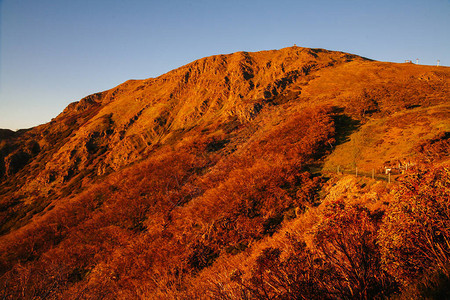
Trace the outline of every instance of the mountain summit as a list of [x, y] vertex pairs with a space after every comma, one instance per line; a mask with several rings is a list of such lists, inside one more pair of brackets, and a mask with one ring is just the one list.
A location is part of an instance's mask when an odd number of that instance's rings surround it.
[[2, 151], [0, 174], [10, 176], [18, 172], [36, 156], [38, 160], [45, 154], [46, 165], [33, 167], [36, 184], [49, 187], [69, 181], [82, 170], [102, 174], [111, 172], [147, 156], [158, 145], [184, 132], [200, 126], [223, 126], [227, 124], [246, 124], [257, 116], [263, 108], [272, 107], [292, 99], [299, 101], [302, 89], [313, 77], [313, 73], [325, 68], [333, 68], [353, 61], [363, 63], [369, 61], [355, 55], [318, 49], [293, 47], [275, 51], [267, 51], [252, 53], [244, 52], [203, 58], [159, 77], [145, 80], [130, 80], [110, 90], [92, 95], [70, 105], [57, 117], [49, 123], [32, 129], [17, 140], [27, 139], [25, 145], [21, 142]]
[[[282, 233], [315, 230], [315, 238], [327, 242], [326, 232], [318, 229], [330, 201], [360, 197], [373, 200], [366, 210], [352, 205], [352, 217], [365, 218], [370, 226], [362, 229], [374, 233], [386, 208], [382, 199], [388, 198], [387, 168], [395, 177], [424, 165], [438, 168], [448, 165], [450, 68], [380, 62], [347, 53], [296, 47], [257, 52], [240, 52], [203, 58], [155, 78], [128, 81], [114, 88], [88, 96], [70, 105], [49, 123], [18, 132], [0, 131], [0, 273], [5, 297], [46, 298], [191, 298], [238, 297], [261, 298], [271, 279], [266, 270], [278, 275], [274, 262], [286, 268], [285, 272], [294, 272], [287, 259], [293, 252], [314, 263], [330, 254], [301, 232], [298, 243]], [[343, 298], [356, 291], [377, 296], [383, 295], [365, 287], [343, 283], [345, 275], [321, 279], [336, 283], [333, 288], [321, 284], [319, 293], [341, 293]], [[386, 291], [394, 291], [404, 277], [385, 269], [366, 282]], [[348, 172], [374, 180], [365, 191], [352, 179], [335, 179], [336, 173]], [[374, 248], [374, 264], [379, 263], [378, 250]], [[332, 268], [332, 261], [319, 267]]]

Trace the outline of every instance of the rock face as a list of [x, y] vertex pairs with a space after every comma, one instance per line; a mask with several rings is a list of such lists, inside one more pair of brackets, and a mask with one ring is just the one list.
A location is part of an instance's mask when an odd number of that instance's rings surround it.
[[[141, 80], [130, 80], [110, 90], [91, 95], [71, 104], [58, 116], [49, 123], [18, 133], [0, 130], [0, 181], [17, 176], [22, 179], [22, 193], [45, 193], [76, 180], [110, 173], [146, 157], [161, 145], [169, 145], [180, 139], [185, 133], [198, 128], [219, 128], [227, 134], [238, 128], [251, 123], [263, 112], [275, 111], [277, 107], [290, 105], [299, 109], [318, 102], [344, 108], [355, 99], [352, 95], [362, 95], [368, 84], [381, 89], [382, 83], [390, 80], [401, 81], [416, 76], [418, 83], [429, 85], [440, 85], [437, 90], [441, 93], [448, 91], [448, 70], [442, 67], [438, 73], [427, 67], [400, 65], [375, 62], [355, 55], [319, 49], [293, 47], [277, 50], [251, 53], [245, 52], [207, 57], [174, 70], [157, 78]], [[365, 102], [371, 103], [371, 111], [381, 111], [386, 105], [372, 97]], [[429, 101], [441, 101], [438, 95]]]

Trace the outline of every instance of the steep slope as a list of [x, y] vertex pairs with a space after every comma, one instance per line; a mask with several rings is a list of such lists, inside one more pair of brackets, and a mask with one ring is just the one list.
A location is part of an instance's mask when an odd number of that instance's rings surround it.
[[197, 126], [233, 126], [250, 122], [265, 107], [278, 105], [288, 101], [298, 106], [322, 103], [344, 108], [358, 120], [366, 113], [380, 112], [389, 114], [401, 109], [428, 106], [442, 102], [448, 92], [448, 72], [443, 68], [409, 65], [396, 65], [369, 61], [356, 56], [343, 53], [294, 47], [280, 50], [215, 56], [199, 60], [154, 79], [142, 80], [131, 80], [111, 90], [89, 96], [68, 106], [63, 113], [50, 123], [31, 130], [19, 142], [2, 148], [0, 174], [13, 175], [23, 168], [40, 149], [45, 150], [32, 161], [41, 162], [23, 170], [27, 175], [33, 169], [34, 182], [27, 181], [27, 186], [33, 186], [24, 192], [35, 191], [38, 185], [44, 194], [69, 181], [81, 172], [103, 174], [108, 173], [148, 156], [158, 145], [174, 140]]
[[249, 122], [266, 106], [272, 106], [286, 101], [285, 97], [299, 101], [301, 92], [301, 85], [309, 81], [309, 74], [323, 68], [327, 68], [353, 60], [365, 61], [359, 57], [343, 53], [294, 47], [281, 50], [252, 53], [241, 52], [229, 55], [215, 56], [199, 60], [154, 79], [142, 80], [131, 80], [111, 90], [89, 96], [68, 106], [63, 113], [49, 123], [33, 129], [17, 142], [13, 141], [9, 150], [3, 156], [6, 162], [9, 156], [17, 157], [18, 163], [4, 172], [7, 176], [15, 174], [37, 154], [27, 150], [23, 151], [25, 140], [37, 142], [41, 150], [28, 168], [23, 169], [24, 174], [32, 172], [34, 180], [28, 180], [23, 192], [36, 192], [37, 186], [43, 194], [49, 193], [54, 188], [58, 189], [81, 172], [101, 174], [108, 173], [147, 156], [158, 145], [175, 140], [183, 133], [199, 126], [227, 126], [231, 127]]
[[[18, 132], [0, 131], [0, 280], [4, 297], [47, 298], [216, 298], [263, 297], [266, 283], [261, 272], [265, 261], [287, 260], [277, 252], [263, 251], [264, 245], [311, 260], [311, 264], [322, 262], [316, 277], [336, 285], [332, 287], [315, 282], [322, 293], [341, 293], [344, 298], [355, 291], [382, 297], [395, 290], [398, 282], [380, 267], [375, 233], [391, 196], [388, 190], [393, 186], [362, 178], [360, 183], [350, 179], [328, 178], [310, 174], [310, 170], [335, 170], [337, 166], [384, 172], [384, 165], [407, 161], [416, 168], [424, 164], [448, 165], [450, 68], [377, 62], [342, 52], [292, 47], [279, 50], [213, 56], [201, 59], [156, 78], [128, 81], [110, 90], [91, 95], [69, 106], [50, 123]], [[345, 283], [336, 273], [321, 256], [329, 254], [308, 238], [307, 231], [325, 243], [327, 230], [313, 229], [329, 219], [334, 201], [342, 201], [337, 207], [351, 207], [352, 217], [366, 220], [370, 248], [375, 259], [370, 262], [371, 280], [363, 279], [373, 290], [355, 283]], [[282, 235], [287, 231], [293, 233], [301, 243]], [[332, 215], [340, 222], [346, 220], [345, 213]], [[303, 246], [303, 240], [312, 249], [299, 253]]]

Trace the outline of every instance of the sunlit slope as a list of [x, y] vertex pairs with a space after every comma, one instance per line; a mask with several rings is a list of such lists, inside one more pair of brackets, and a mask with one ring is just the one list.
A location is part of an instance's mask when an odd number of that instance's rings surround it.
[[[72, 186], [67, 192], [100, 175], [109, 174], [134, 162], [144, 159], [161, 146], [176, 143], [189, 136], [193, 137], [203, 130], [213, 137], [229, 140], [227, 151], [231, 151], [259, 131], [263, 131], [297, 111], [319, 105], [333, 106], [338, 128], [337, 144], [344, 143], [353, 132], [351, 142], [338, 147], [325, 166], [333, 168], [337, 165], [380, 169], [385, 162], [402, 159], [415, 159], [418, 153], [415, 147], [428, 140], [438, 138], [448, 130], [446, 116], [449, 91], [449, 68], [378, 62], [365, 59], [355, 55], [318, 49], [292, 47], [279, 50], [213, 56], [201, 59], [156, 78], [128, 81], [110, 90], [92, 95], [70, 105], [51, 122], [3, 140], [0, 153], [0, 170], [3, 180], [11, 180], [3, 187], [22, 186], [14, 191], [15, 197], [29, 198], [39, 194], [61, 194], [61, 187]], [[385, 134], [377, 133], [387, 130]]]
[[[337, 170], [338, 165], [341, 170], [353, 171], [357, 167], [362, 171], [369, 172], [373, 170], [377, 173], [385, 173], [385, 168], [401, 165], [413, 165], [422, 162], [432, 163], [436, 165], [449, 162], [449, 150], [448, 135], [444, 134], [450, 132], [450, 107], [447, 103], [426, 108], [418, 107], [405, 111], [397, 112], [389, 116], [369, 120], [359, 127], [357, 131], [351, 134], [346, 142], [336, 147], [332, 154], [325, 159], [324, 170]], [[442, 144], [435, 149], [423, 149], [424, 145], [440, 143]]]
[[[128, 81], [110, 90], [91, 95], [70, 105], [49, 123], [28, 130], [0, 132], [0, 296], [9, 299], [117, 299], [275, 299], [326, 299], [385, 298], [398, 292], [429, 270], [448, 271], [440, 262], [450, 260], [448, 215], [448, 203], [449, 95], [450, 68], [377, 62], [342, 52], [292, 47], [279, 50], [214, 56], [201, 59], [156, 78]], [[421, 174], [389, 182], [327, 172], [336, 168], [383, 172], [385, 166], [406, 162], [412, 166], [407, 174]], [[431, 248], [438, 257], [420, 257], [422, 246]], [[437, 243], [427, 243], [428, 224], [438, 224], [430, 232]], [[411, 256], [419, 267], [409, 265]]]
[[[442, 163], [448, 160], [448, 132], [450, 132], [450, 111], [449, 68], [416, 65], [412, 64], [397, 64], [377, 62], [352, 62], [335, 68], [325, 69], [316, 73], [317, 78], [304, 87], [302, 95], [308, 99], [310, 104], [321, 102], [343, 109], [344, 113], [353, 119], [342, 120], [342, 131], [345, 136], [326, 160], [324, 168], [328, 170], [337, 170], [338, 165], [341, 169], [353, 170], [357, 167], [367, 172], [384, 172], [386, 167], [402, 164], [424, 162]], [[434, 144], [434, 149], [427, 147]]]
[[110, 90], [92, 95], [70, 105], [50, 123], [36, 127], [5, 143], [2, 151], [0, 171], [4, 178], [13, 178], [16, 174], [20, 180], [32, 175], [23, 186], [22, 191], [29, 195], [39, 191], [45, 194], [60, 191], [60, 186], [64, 186], [75, 180], [79, 182], [88, 174], [102, 175], [111, 173], [129, 164], [145, 158], [162, 145], [175, 142], [192, 130], [200, 127], [219, 128], [228, 132], [251, 123], [262, 111], [269, 112], [277, 109], [279, 104], [289, 102], [287, 106], [296, 106], [301, 100], [301, 85], [313, 78], [311, 74], [323, 68], [328, 68], [354, 60], [366, 61], [355, 55], [318, 49], [293, 47], [277, 50], [251, 53], [241, 52], [204, 58], [172, 71], [157, 78], [142, 80], [130, 80]]

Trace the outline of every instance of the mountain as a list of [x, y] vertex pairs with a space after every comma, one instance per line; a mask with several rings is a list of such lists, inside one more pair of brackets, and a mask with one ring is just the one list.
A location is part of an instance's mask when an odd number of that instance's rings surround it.
[[[293, 287], [270, 288], [289, 279], [272, 278], [269, 274], [296, 274], [296, 293], [308, 292], [305, 284], [289, 255], [304, 256], [308, 276], [322, 278], [317, 290], [308, 291], [322, 299], [337, 293], [343, 298], [385, 296], [397, 292], [414, 278], [373, 264], [388, 262], [388, 255], [378, 248], [377, 235], [395, 204], [394, 190], [398, 195], [411, 174], [422, 174], [423, 181], [431, 177], [425, 169], [448, 175], [450, 68], [380, 62], [347, 53], [317, 49], [291, 47], [279, 50], [236, 53], [203, 58], [155, 78], [128, 81], [114, 88], [88, 96], [70, 105], [49, 123], [16, 132], [0, 130], [0, 270], [3, 295], [7, 298], [221, 298], [262, 298], [280, 294], [287, 299], [295, 297], [282, 291]], [[331, 253], [322, 247], [335, 237], [325, 235], [323, 218], [337, 202], [354, 218], [366, 220], [369, 227], [357, 228], [368, 233], [373, 267], [380, 272], [364, 278], [343, 279], [341, 265], [322, 259]], [[320, 275], [309, 273], [320, 257]], [[391, 170], [393, 183], [387, 175], [386, 168]], [[273, 262], [285, 268], [274, 270]], [[342, 176], [342, 172], [361, 176]], [[436, 199], [445, 198], [447, 191]], [[444, 176], [435, 182], [445, 182]], [[432, 188], [434, 180], [426, 186]]]

